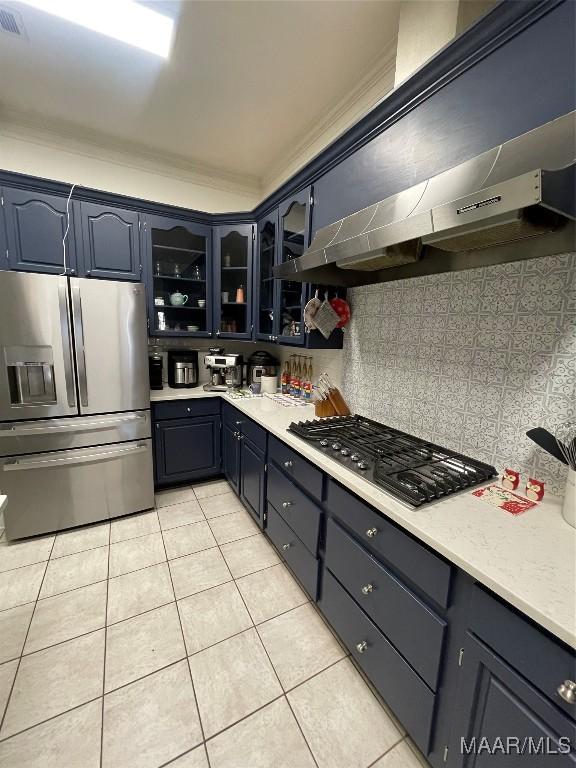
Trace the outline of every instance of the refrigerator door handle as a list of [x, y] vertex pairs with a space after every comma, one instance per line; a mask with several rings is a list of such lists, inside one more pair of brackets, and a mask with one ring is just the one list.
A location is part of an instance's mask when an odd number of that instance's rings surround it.
[[67, 287], [67, 278], [61, 277], [58, 284], [58, 295], [60, 322], [63, 347], [63, 353], [64, 373], [68, 405], [71, 407], [76, 407], [76, 397], [73, 371], [72, 352], [72, 338], [70, 324], [70, 318]]
[[149, 447], [144, 443], [113, 450], [98, 452], [89, 454], [81, 453], [77, 450], [61, 452], [56, 458], [44, 459], [17, 459], [13, 461], [7, 462], [3, 465], [3, 471], [14, 471], [57, 468], [63, 466], [69, 466], [75, 464], [94, 463], [147, 451]]
[[55, 433], [62, 433], [80, 431], [93, 431], [106, 429], [118, 425], [142, 420], [146, 418], [146, 414], [133, 414], [127, 416], [78, 421], [64, 424], [36, 425], [20, 425], [16, 426], [4, 425], [0, 425], [0, 434], [7, 432], [14, 437], [46, 434]]
[[88, 407], [87, 379], [84, 340], [82, 317], [82, 312], [80, 286], [77, 281], [71, 282], [73, 315], [74, 323], [74, 330], [76, 346], [76, 354], [80, 400], [81, 406]]

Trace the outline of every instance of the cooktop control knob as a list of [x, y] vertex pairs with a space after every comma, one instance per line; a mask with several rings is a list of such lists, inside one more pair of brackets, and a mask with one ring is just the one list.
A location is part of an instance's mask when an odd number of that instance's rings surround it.
[[365, 470], [368, 468], [368, 464], [364, 461], [362, 460], [358, 462], [357, 465], [360, 470]]
[[323, 447], [327, 447], [329, 445], [329, 441], [326, 439], [322, 439], [319, 444]]
[[350, 452], [348, 448], [342, 448], [340, 452], [342, 456], [349, 456]]
[[332, 444], [332, 449], [336, 451], [341, 449], [341, 444], [338, 442], [336, 442]]
[[360, 456], [356, 453], [353, 453], [350, 458], [353, 462], [357, 462], [360, 460]]

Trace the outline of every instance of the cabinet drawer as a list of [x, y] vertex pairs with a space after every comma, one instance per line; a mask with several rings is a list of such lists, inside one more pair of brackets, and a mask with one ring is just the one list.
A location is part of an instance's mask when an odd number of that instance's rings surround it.
[[539, 630], [536, 626], [478, 586], [475, 586], [472, 598], [469, 623], [471, 631], [480, 638], [545, 695], [576, 720], [576, 706], [564, 701], [557, 692], [558, 686], [565, 680], [576, 680], [576, 653], [551, 637], [543, 630]]
[[452, 568], [449, 564], [360, 500], [330, 479], [328, 483], [326, 505], [330, 512], [355, 533], [364, 544], [418, 589], [428, 595], [442, 607], [448, 607], [449, 592]]
[[220, 398], [214, 398], [196, 399], [187, 399], [175, 400], [164, 402], [152, 403], [153, 409], [153, 415], [155, 420], [162, 420], [180, 418], [188, 418], [207, 415], [217, 415], [220, 411]]
[[269, 453], [270, 459], [276, 463], [287, 475], [317, 500], [321, 501], [323, 497], [323, 473], [277, 438], [270, 436], [270, 442]]
[[252, 442], [254, 446], [262, 451], [266, 451], [267, 439], [267, 431], [256, 423], [251, 419], [236, 408], [227, 403], [222, 402], [222, 416], [225, 424], [232, 426], [236, 430], [240, 431], [244, 436]]
[[277, 510], [284, 519], [297, 534], [313, 555], [317, 553], [321, 511], [312, 500], [307, 497], [300, 489], [272, 464], [268, 468], [267, 499]]
[[322, 594], [318, 604], [325, 616], [384, 699], [405, 727], [411, 737], [426, 755], [428, 751], [435, 701], [435, 696], [408, 664], [330, 573], [325, 570], [323, 576]]
[[289, 566], [304, 588], [314, 601], [317, 597], [319, 562], [308, 550], [292, 530], [273, 507], [268, 505], [268, 519], [266, 532], [278, 550], [281, 556]]
[[325, 564], [403, 656], [434, 691], [437, 687], [446, 624], [354, 540], [333, 520], [328, 520]]

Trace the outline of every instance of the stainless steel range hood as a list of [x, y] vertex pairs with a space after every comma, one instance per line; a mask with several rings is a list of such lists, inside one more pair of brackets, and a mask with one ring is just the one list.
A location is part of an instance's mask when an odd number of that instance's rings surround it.
[[575, 112], [572, 112], [425, 181], [319, 230], [304, 255], [274, 267], [274, 276], [295, 281], [347, 286], [381, 282], [427, 274], [464, 269], [564, 252], [575, 248], [575, 199], [576, 179]]

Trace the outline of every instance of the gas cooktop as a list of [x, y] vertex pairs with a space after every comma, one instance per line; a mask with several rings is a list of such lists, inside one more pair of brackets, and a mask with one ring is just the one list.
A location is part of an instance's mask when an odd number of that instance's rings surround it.
[[388, 492], [393, 496], [414, 506], [418, 506], [483, 482], [497, 475], [494, 467], [361, 416], [354, 415], [291, 423], [288, 430], [312, 444], [319, 450]]

